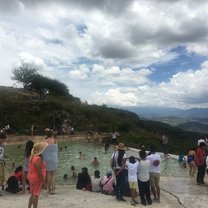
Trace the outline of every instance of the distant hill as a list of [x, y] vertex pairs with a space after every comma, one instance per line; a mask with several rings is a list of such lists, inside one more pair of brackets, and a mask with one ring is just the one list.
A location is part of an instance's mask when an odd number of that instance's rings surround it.
[[187, 123], [177, 125], [177, 127], [187, 131], [197, 132], [204, 133], [208, 133], [208, 124], [204, 124], [197, 122], [185, 122]]
[[142, 117], [148, 118], [163, 117], [170, 117], [187, 118], [208, 118], [208, 108], [194, 108], [186, 110], [183, 110], [175, 108], [157, 107], [128, 107], [127, 109], [136, 113]]
[[182, 129], [188, 131], [203, 133], [207, 133], [208, 131], [208, 127], [207, 129], [208, 123], [208, 108], [194, 108], [187, 110], [183, 110], [175, 108], [154, 107], [131, 107], [127, 109], [138, 114], [141, 118], [148, 119], [161, 122], [166, 123], [171, 125]]

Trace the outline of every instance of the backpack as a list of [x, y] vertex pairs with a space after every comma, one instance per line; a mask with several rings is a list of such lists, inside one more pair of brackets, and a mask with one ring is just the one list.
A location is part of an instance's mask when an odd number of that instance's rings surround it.
[[20, 191], [18, 182], [15, 176], [10, 176], [7, 181], [6, 184], [6, 191], [12, 193], [16, 194], [16, 193]]

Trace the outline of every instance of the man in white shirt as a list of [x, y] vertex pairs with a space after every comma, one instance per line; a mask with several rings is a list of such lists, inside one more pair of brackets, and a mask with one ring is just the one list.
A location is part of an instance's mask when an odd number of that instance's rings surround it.
[[149, 168], [150, 174], [150, 182], [151, 190], [153, 194], [154, 198], [154, 201], [160, 202], [160, 188], [159, 184], [160, 176], [160, 170], [161, 158], [159, 154], [157, 152], [156, 154], [156, 149], [154, 145], [151, 145], [150, 149], [150, 153], [151, 153], [147, 158], [150, 162], [150, 170]]

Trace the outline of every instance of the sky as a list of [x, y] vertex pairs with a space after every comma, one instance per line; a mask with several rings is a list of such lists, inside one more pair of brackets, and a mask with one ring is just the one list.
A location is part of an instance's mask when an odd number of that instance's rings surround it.
[[187, 0], [0, 0], [0, 86], [7, 86], [20, 87], [12, 78], [12, 69], [25, 64], [31, 64], [37, 67], [42, 75], [59, 80], [67, 85], [71, 94], [90, 104], [113, 106], [124, 108], [128, 106], [147, 106], [174, 107], [182, 109], [197, 108], [208, 108], [208, 0], [193, 1]]

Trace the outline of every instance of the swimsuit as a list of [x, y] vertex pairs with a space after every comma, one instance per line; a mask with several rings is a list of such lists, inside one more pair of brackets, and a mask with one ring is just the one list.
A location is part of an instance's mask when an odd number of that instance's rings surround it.
[[189, 163], [195, 160], [194, 156], [193, 155], [189, 155], [188, 157], [187, 155], [187, 162]]

